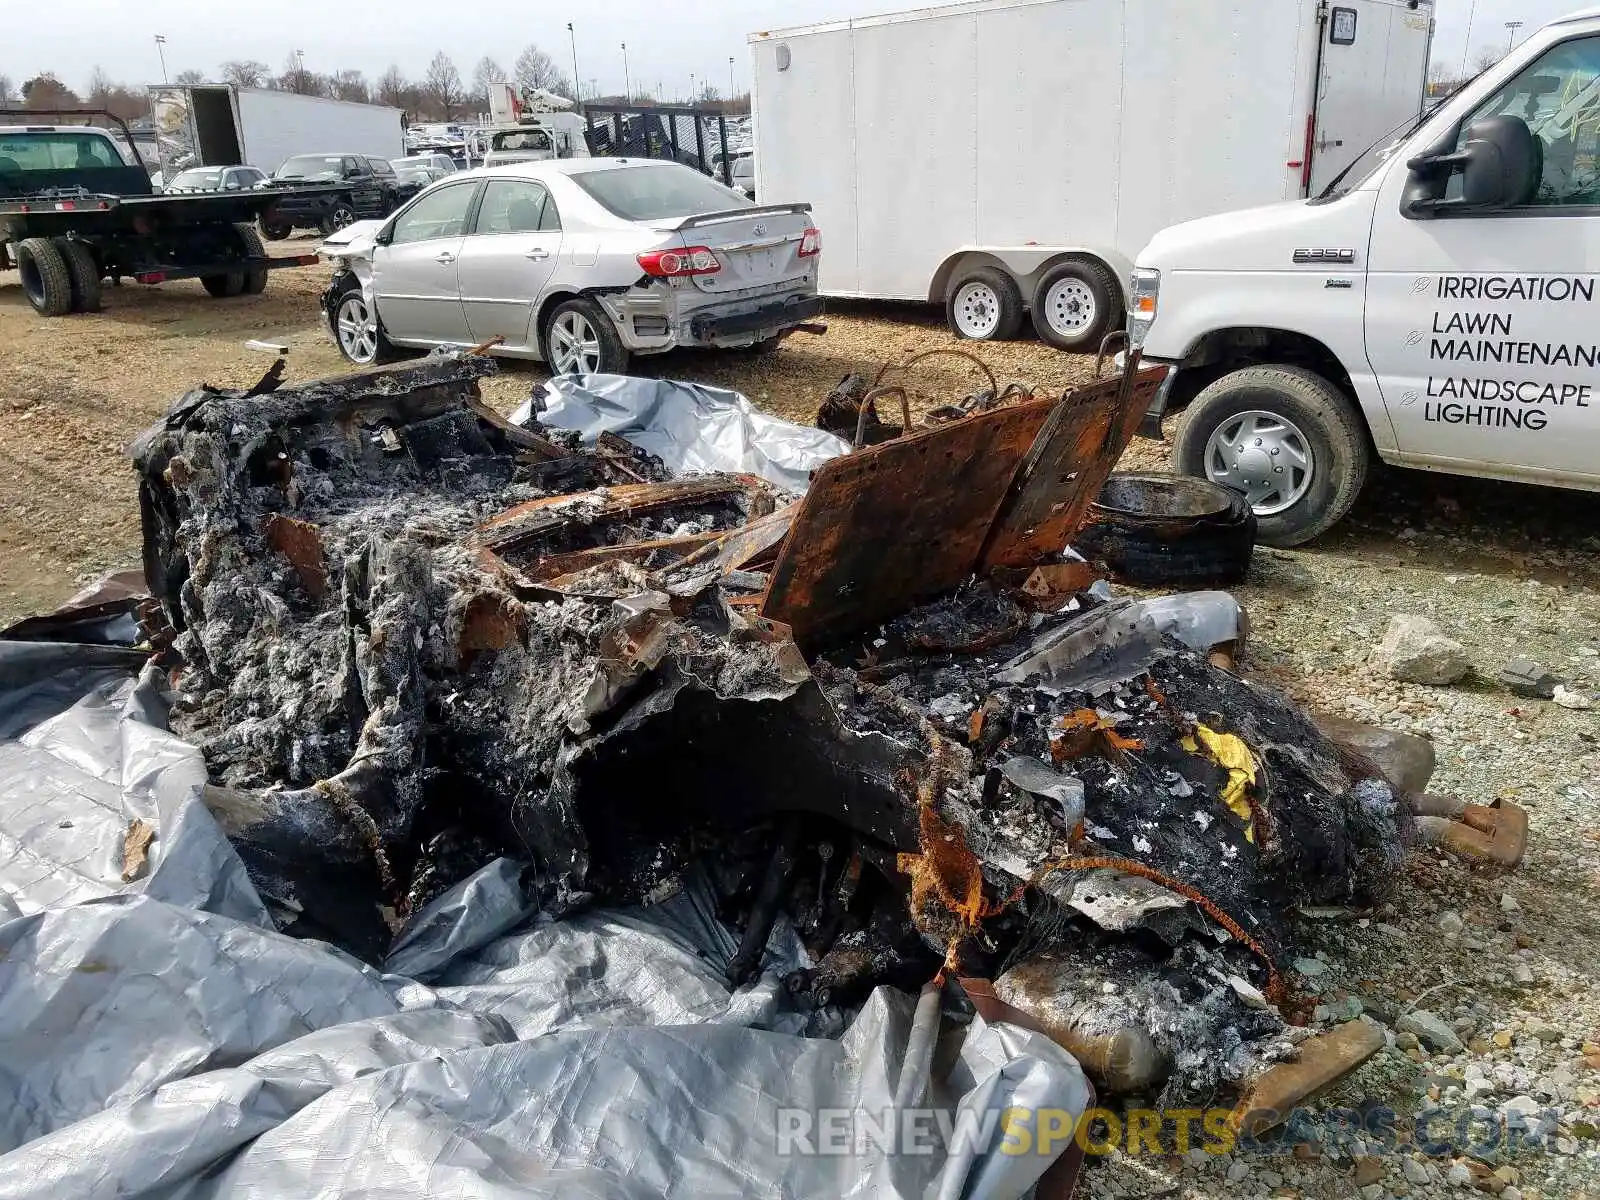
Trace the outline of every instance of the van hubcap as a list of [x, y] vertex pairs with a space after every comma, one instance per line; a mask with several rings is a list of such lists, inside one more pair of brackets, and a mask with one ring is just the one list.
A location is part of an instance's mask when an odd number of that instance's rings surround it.
[[1243, 491], [1257, 516], [1270, 516], [1284, 511], [1304, 497], [1312, 482], [1315, 464], [1310, 444], [1298, 427], [1278, 414], [1253, 409], [1229, 418], [1216, 429], [1208, 440], [1205, 457], [1206, 476], [1212, 481]]
[[597, 332], [582, 312], [569, 311], [559, 315], [552, 323], [548, 337], [550, 364], [555, 374], [592, 374], [598, 372], [601, 359], [601, 347]]
[[1045, 306], [1046, 319], [1056, 333], [1067, 336], [1079, 334], [1090, 327], [1096, 319], [1097, 307], [1094, 293], [1088, 285], [1078, 279], [1067, 278], [1057, 281], [1047, 292]]
[[964, 337], [974, 340], [981, 340], [991, 337], [997, 329], [1000, 318], [1000, 299], [995, 290], [987, 284], [979, 282], [968, 282], [958, 289], [953, 307], [957, 328]]
[[336, 324], [340, 346], [347, 357], [358, 364], [372, 361], [376, 354], [377, 344], [377, 324], [369, 306], [359, 293], [352, 293], [341, 302], [336, 313]]

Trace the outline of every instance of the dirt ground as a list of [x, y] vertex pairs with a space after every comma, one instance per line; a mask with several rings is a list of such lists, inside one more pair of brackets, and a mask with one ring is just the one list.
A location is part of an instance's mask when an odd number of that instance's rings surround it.
[[[1435, 786], [1480, 801], [1515, 797], [1533, 812], [1529, 860], [1503, 882], [1418, 854], [1393, 907], [1310, 935], [1329, 966], [1320, 982], [1329, 1015], [1364, 1010], [1392, 1022], [1403, 1007], [1424, 1003], [1454, 1024], [1468, 1045], [1456, 1054], [1396, 1045], [1345, 1087], [1348, 1103], [1495, 1102], [1474, 1080], [1490, 1071], [1502, 1097], [1524, 1092], [1558, 1105], [1570, 1134], [1559, 1151], [1524, 1160], [1509, 1200], [1577, 1195], [1600, 1179], [1600, 1046], [1599, 934], [1592, 917], [1600, 892], [1596, 799], [1600, 797], [1600, 711], [1572, 711], [1510, 696], [1493, 677], [1516, 654], [1531, 656], [1589, 695], [1600, 685], [1600, 496], [1392, 470], [1378, 472], [1351, 517], [1312, 547], [1260, 551], [1242, 597], [1255, 623], [1245, 667], [1307, 703], [1433, 738], [1441, 763]], [[249, 385], [271, 364], [270, 355], [244, 348], [250, 338], [287, 343], [290, 381], [342, 372], [343, 363], [317, 320], [316, 298], [328, 275], [323, 267], [276, 272], [264, 296], [214, 301], [195, 282], [108, 290], [105, 313], [44, 321], [30, 311], [13, 273], [0, 273], [0, 472], [9, 490], [0, 508], [0, 624], [54, 606], [101, 569], [137, 563], [139, 527], [133, 476], [124, 445], [194, 384]], [[636, 370], [737, 388], [774, 413], [809, 422], [820, 399], [842, 376], [953, 342], [936, 311], [912, 307], [839, 307], [824, 337], [795, 336], [773, 355], [681, 353], [638, 362]], [[1204, 1161], [1152, 1173], [1146, 1163], [1093, 1171], [1092, 1195], [1351, 1196], [1349, 1160]], [[1427, 688], [1390, 682], [1367, 661], [1390, 616], [1429, 614], [1469, 649], [1476, 674], [1457, 688]], [[980, 350], [1000, 378], [1055, 389], [1088, 379], [1093, 363], [1026, 340]], [[1403, 1165], [1391, 1155], [1362, 1197], [1443, 1195], [1449, 1161]], [[958, 359], [943, 359], [917, 375], [925, 400], [953, 398], [976, 387], [979, 376]], [[487, 389], [494, 405], [507, 412], [544, 376], [530, 364], [506, 363]], [[1166, 459], [1160, 444], [1137, 441], [1125, 464], [1158, 468]], [[304, 253], [304, 238], [276, 249]]]

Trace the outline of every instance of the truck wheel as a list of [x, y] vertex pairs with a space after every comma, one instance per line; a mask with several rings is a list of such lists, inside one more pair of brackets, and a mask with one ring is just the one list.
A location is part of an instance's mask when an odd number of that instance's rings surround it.
[[361, 366], [377, 365], [393, 361], [401, 354], [385, 337], [376, 310], [366, 299], [358, 282], [352, 280], [335, 301], [332, 320], [334, 336], [340, 352], [348, 361]]
[[996, 268], [984, 267], [965, 273], [952, 283], [947, 300], [947, 323], [957, 337], [970, 340], [1007, 340], [1015, 337], [1021, 325], [1024, 311], [1020, 288], [1009, 274]]
[[25, 295], [36, 312], [45, 317], [64, 315], [73, 309], [72, 281], [67, 263], [54, 243], [49, 238], [28, 238], [15, 247], [14, 255]]
[[1363, 419], [1341, 391], [1316, 373], [1299, 367], [1278, 365], [1249, 367], [1230, 373], [1201, 391], [1184, 414], [1174, 440], [1173, 463], [1178, 472], [1208, 479], [1244, 492], [1259, 520], [1259, 541], [1273, 546], [1295, 546], [1315, 538], [1343, 517], [1353, 505], [1367, 476], [1370, 454]]
[[595, 301], [576, 297], [556, 306], [547, 319], [544, 330], [543, 347], [545, 361], [554, 375], [623, 374], [627, 370], [629, 355], [608, 316]]
[[334, 205], [320, 223], [320, 230], [325, 237], [350, 224], [357, 218], [350, 200], [340, 199]]
[[76, 312], [97, 312], [102, 308], [101, 270], [90, 249], [82, 243], [65, 237], [51, 239], [66, 264], [70, 279], [72, 295], [72, 310]]
[[215, 298], [229, 298], [239, 296], [245, 289], [245, 271], [230, 271], [225, 273], [202, 276], [201, 281], [206, 291]]
[[265, 239], [271, 241], [279, 241], [287, 239], [292, 234], [292, 227], [284, 224], [269, 222], [263, 219], [260, 225], [260, 232]]
[[1075, 259], [1058, 264], [1045, 273], [1034, 290], [1031, 302], [1032, 323], [1040, 339], [1059, 349], [1076, 352], [1097, 351], [1107, 332], [1120, 327], [1124, 314], [1121, 290], [1111, 271], [1097, 259]]
[[264, 245], [254, 226], [249, 223], [237, 223], [234, 227], [242, 245], [246, 257], [252, 260], [252, 265], [247, 267], [244, 272], [243, 294], [255, 295], [264, 292], [268, 281], [268, 271], [264, 261], [267, 257]]

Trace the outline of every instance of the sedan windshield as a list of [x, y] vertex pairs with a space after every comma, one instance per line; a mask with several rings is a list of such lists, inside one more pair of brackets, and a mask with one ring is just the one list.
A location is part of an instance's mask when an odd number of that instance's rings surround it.
[[222, 170], [217, 168], [183, 170], [167, 187], [173, 189], [217, 189], [221, 186]]
[[312, 179], [322, 177], [338, 177], [342, 174], [341, 156], [304, 155], [289, 158], [278, 168], [275, 177], [279, 179]]
[[684, 217], [751, 206], [752, 202], [744, 196], [685, 166], [668, 163], [652, 163], [572, 173], [573, 182], [614, 215], [633, 221], [646, 221], [670, 217]]

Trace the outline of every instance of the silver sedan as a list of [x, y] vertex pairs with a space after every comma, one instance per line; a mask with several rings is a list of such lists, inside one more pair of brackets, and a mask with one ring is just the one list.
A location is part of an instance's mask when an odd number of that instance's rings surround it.
[[338, 268], [322, 305], [329, 328], [346, 358], [361, 365], [388, 360], [402, 348], [465, 347], [499, 339], [492, 352], [545, 361], [557, 374], [624, 373], [631, 355], [659, 353], [681, 346], [728, 347], [769, 346], [823, 310], [817, 289], [820, 237], [806, 204], [755, 205], [744, 196], [681, 164], [646, 160], [569, 158], [464, 171], [435, 183], [386, 220], [357, 222], [330, 237], [320, 249]]

